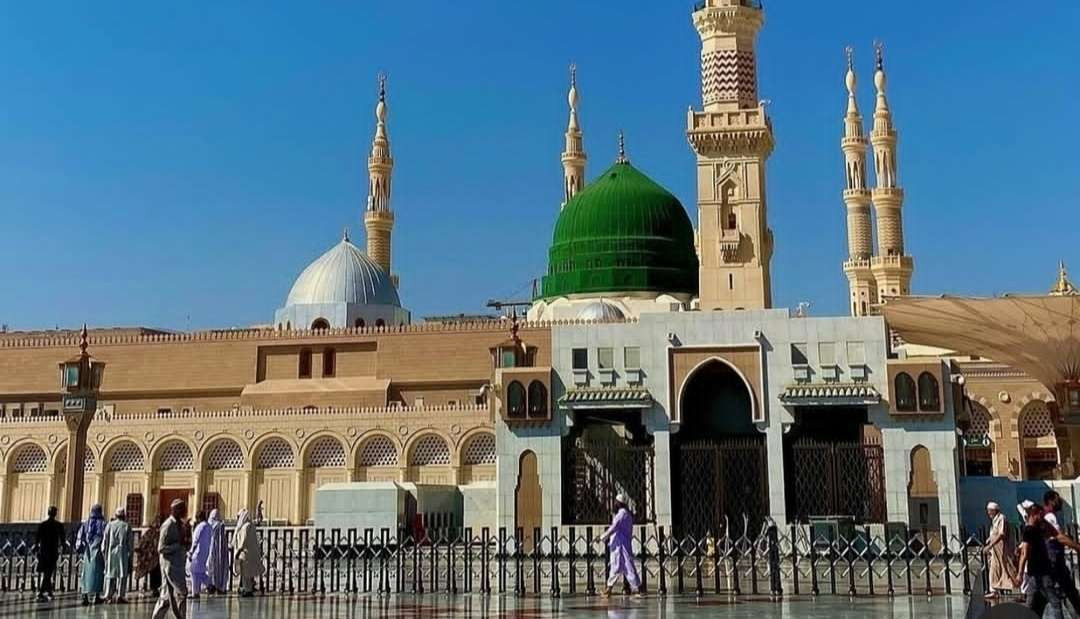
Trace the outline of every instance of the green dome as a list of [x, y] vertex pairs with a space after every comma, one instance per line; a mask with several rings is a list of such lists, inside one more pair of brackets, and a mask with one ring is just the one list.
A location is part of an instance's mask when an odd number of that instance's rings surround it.
[[628, 163], [619, 161], [565, 205], [557, 221], [549, 254], [549, 268], [542, 285], [542, 298], [580, 294], [632, 292], [679, 293], [697, 294], [698, 289], [698, 259], [695, 252], [693, 227], [685, 210], [676, 197]]

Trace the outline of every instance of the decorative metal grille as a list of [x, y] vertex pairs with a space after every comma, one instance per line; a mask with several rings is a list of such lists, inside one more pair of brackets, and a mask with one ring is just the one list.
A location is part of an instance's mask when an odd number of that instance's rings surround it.
[[84, 463], [84, 472], [93, 472], [96, 467], [96, 457], [93, 451], [88, 448], [85, 450]]
[[19, 448], [15, 453], [11, 471], [15, 473], [22, 473], [45, 472], [47, 469], [47, 456], [42, 448], [33, 444], [28, 444]]
[[144, 507], [144, 498], [142, 494], [137, 493], [127, 494], [125, 505], [125, 515], [129, 524], [134, 527], [142, 526]]
[[1024, 409], [1021, 415], [1022, 431], [1022, 436], [1026, 438], [1037, 438], [1054, 435], [1054, 426], [1049, 409], [1044, 402], [1037, 400], [1029, 403]]
[[163, 447], [159, 460], [158, 468], [163, 471], [185, 471], [193, 469], [193, 456], [188, 444], [178, 440], [172, 440]]
[[488, 464], [494, 464], [496, 461], [496, 444], [495, 435], [491, 433], [482, 433], [474, 436], [468, 441], [463, 452], [462, 463], [467, 465]]
[[987, 436], [989, 433], [991, 418], [989, 411], [983, 406], [975, 402], [971, 402], [970, 426], [967, 432], [967, 436], [978, 437]]
[[[96, 465], [96, 459], [92, 450], [88, 446], [85, 451], [84, 462], [84, 472], [93, 472]], [[66, 473], [67, 458], [66, 454], [67, 450], [66, 445], [61, 448], [61, 453], [58, 457], [57, 466], [57, 473]]]
[[362, 447], [359, 460], [359, 466], [366, 467], [384, 467], [397, 466], [399, 461], [399, 457], [397, 449], [393, 443], [388, 437], [382, 436], [375, 436], [365, 441]]
[[681, 511], [682, 533], [697, 538], [709, 534], [741, 535], [758, 529], [768, 512], [766, 451], [763, 438], [753, 438], [690, 442], [679, 446], [678, 476], [676, 486], [679, 498], [678, 505]]
[[113, 449], [110, 457], [108, 470], [113, 472], [134, 471], [140, 471], [144, 469], [144, 457], [142, 452], [136, 444], [132, 442], [122, 442]]
[[563, 480], [568, 524], [605, 524], [610, 521], [614, 510], [614, 498], [621, 492], [627, 496], [629, 509], [638, 523], [655, 521], [653, 470], [654, 453], [652, 446], [636, 446], [588, 441], [578, 437], [571, 449], [566, 450], [566, 463]]
[[441, 437], [435, 434], [427, 434], [418, 440], [411, 450], [409, 466], [439, 465], [446, 465], [450, 464], [450, 455], [449, 448], [445, 440]]
[[295, 457], [292, 448], [284, 439], [278, 438], [271, 438], [263, 444], [259, 452], [256, 462], [257, 468], [262, 469], [288, 468], [294, 466], [295, 462]]
[[244, 468], [244, 459], [243, 452], [239, 444], [230, 439], [220, 439], [211, 446], [207, 459], [206, 465], [208, 470], [220, 470], [224, 469], [235, 470]]
[[346, 463], [346, 456], [345, 451], [340, 441], [330, 436], [324, 436], [317, 439], [310, 448], [308, 454], [308, 466], [313, 468], [334, 467], [344, 467]]
[[802, 439], [790, 446], [786, 469], [789, 504], [789, 515], [796, 520], [803, 521], [816, 516], [847, 516], [864, 523], [881, 523], [885, 521], [884, 455], [881, 445], [857, 443], [831, 443]]

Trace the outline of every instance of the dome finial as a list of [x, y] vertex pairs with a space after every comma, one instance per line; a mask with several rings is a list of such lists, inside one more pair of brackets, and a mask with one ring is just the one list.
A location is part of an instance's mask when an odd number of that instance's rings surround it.
[[618, 155], [616, 161], [617, 164], [628, 164], [629, 161], [626, 155], [625, 142], [625, 137], [624, 132], [620, 129], [618, 136]]
[[387, 75], [383, 72], [378, 73], [379, 93], [379, 101], [385, 101]]
[[884, 71], [883, 53], [884, 47], [883, 42], [879, 40], [875, 40], [874, 42], [876, 62], [876, 71]]
[[343, 239], [341, 239], [345, 242], [349, 242], [350, 241], [348, 225], [343, 228]]

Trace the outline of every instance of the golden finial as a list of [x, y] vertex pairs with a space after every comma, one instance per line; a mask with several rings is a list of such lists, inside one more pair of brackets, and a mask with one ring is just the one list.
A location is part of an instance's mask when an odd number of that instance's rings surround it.
[[879, 40], [875, 40], [874, 42], [876, 62], [876, 68], [879, 72], [884, 70], [883, 56], [884, 50], [884, 44]]
[[571, 63], [569, 68], [570, 72], [571, 87], [576, 87], [576, 78], [577, 68], [575, 63]]
[[383, 72], [378, 73], [379, 93], [379, 101], [385, 101], [387, 75]]
[[1070, 296], [1080, 294], [1075, 285], [1068, 279], [1066, 267], [1063, 261], [1059, 261], [1059, 267], [1058, 278], [1053, 288], [1051, 289], [1050, 294], [1054, 296]]
[[845, 46], [845, 52], [847, 60], [847, 67], [850, 71], [854, 69], [854, 49], [851, 45]]
[[618, 164], [625, 164], [630, 163], [626, 155], [625, 144], [625, 137], [624, 132], [620, 129], [618, 136], [618, 156], [616, 162]]
[[350, 240], [349, 234], [349, 230], [347, 226], [346, 225], [343, 229], [343, 241], [345, 242], [349, 242]]

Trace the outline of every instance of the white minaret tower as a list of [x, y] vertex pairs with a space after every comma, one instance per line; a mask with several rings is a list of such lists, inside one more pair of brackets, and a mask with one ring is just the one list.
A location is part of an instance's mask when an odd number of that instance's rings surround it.
[[866, 316], [877, 302], [877, 288], [871, 269], [871, 259], [873, 248], [871, 213], [871, 193], [867, 186], [866, 161], [868, 142], [863, 130], [863, 120], [858, 108], [856, 93], [857, 78], [854, 69], [853, 48], [847, 47], [847, 60], [846, 86], [848, 93], [847, 111], [844, 120], [844, 133], [841, 144], [845, 159], [845, 173], [846, 183], [843, 195], [847, 216], [847, 232], [849, 255], [842, 267], [849, 281], [850, 296], [849, 300], [851, 316]]
[[759, 0], [703, 0], [693, 14], [693, 23], [702, 41], [701, 70], [703, 111], [688, 110], [688, 138], [697, 156], [698, 180], [698, 204], [699, 296], [701, 310], [759, 309], [771, 307], [770, 261], [773, 249], [773, 237], [767, 221], [766, 202], [766, 161], [774, 146], [771, 124], [766, 114], [764, 101], [758, 99], [755, 48], [757, 34], [765, 21]]
[[369, 180], [369, 194], [364, 219], [367, 241], [367, 255], [386, 271], [397, 285], [397, 277], [391, 273], [391, 237], [394, 221], [394, 215], [390, 205], [392, 174], [394, 163], [391, 154], [386, 124], [388, 113], [386, 101], [386, 75], [379, 75], [379, 97], [376, 109], [377, 125], [370, 156], [368, 160]]
[[883, 46], [876, 43], [876, 61], [875, 84], [877, 95], [871, 139], [875, 160], [875, 186], [871, 193], [877, 222], [877, 254], [871, 259], [871, 269], [877, 285], [879, 301], [891, 296], [902, 296], [910, 294], [910, 281], [913, 270], [913, 258], [904, 254], [903, 233], [901, 211], [904, 194], [899, 182], [897, 168], [897, 136], [885, 91], [887, 82], [883, 59]]
[[561, 157], [564, 173], [564, 196], [562, 208], [580, 191], [584, 188], [587, 156], [583, 148], [583, 135], [579, 123], [578, 110], [579, 96], [576, 83], [576, 66], [570, 65], [570, 87], [568, 95], [569, 113], [569, 118], [567, 130], [565, 134], [565, 147]]

